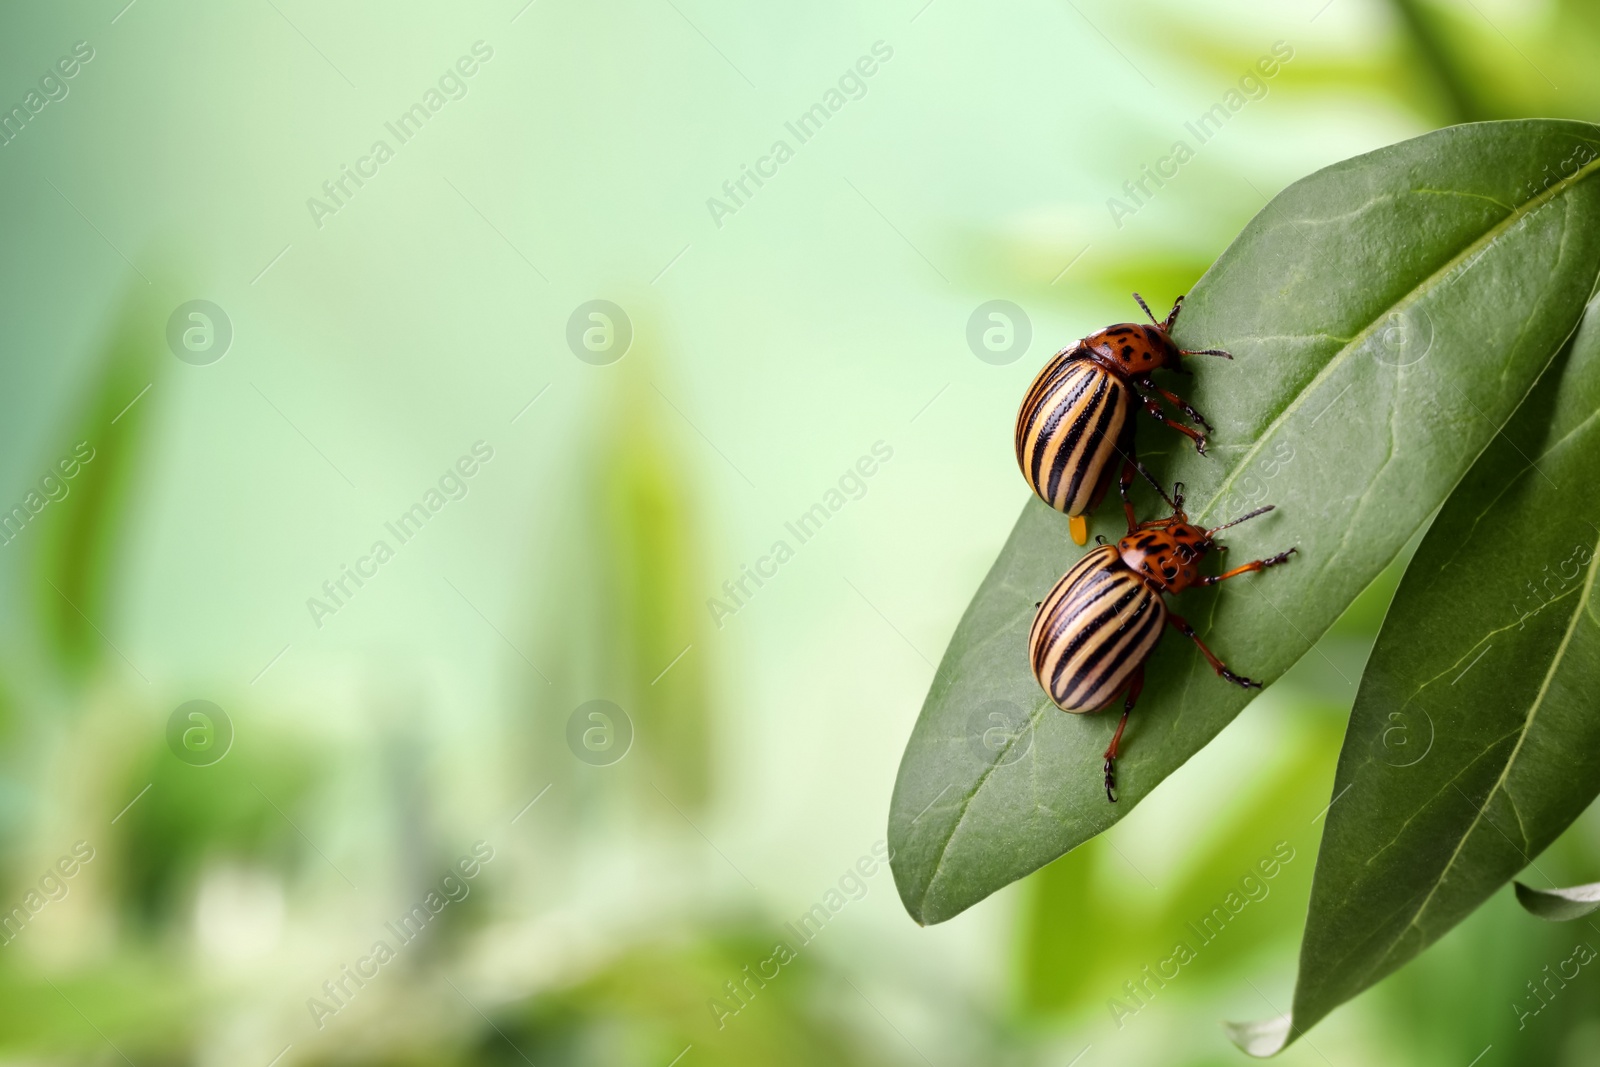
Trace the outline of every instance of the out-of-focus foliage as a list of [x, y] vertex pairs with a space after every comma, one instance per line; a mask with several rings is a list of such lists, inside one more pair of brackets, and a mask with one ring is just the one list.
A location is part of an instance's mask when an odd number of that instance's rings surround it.
[[[1262, 54], [1257, 11], [1084, 4], [995, 12], [945, 4], [752, 13], [723, 4], [633, 5], [624, 14], [543, 4], [341, 12], [284, 0], [252, 8], [167, 4], [17, 8], [0, 34], [4, 107], [20, 102], [65, 44], [87, 37], [98, 55], [0, 156], [6, 226], [3, 442], [10, 504], [69, 445], [157, 383], [112, 429], [138, 447], [96, 455], [116, 485], [78, 487], [0, 554], [9, 594], [0, 635], [0, 909], [18, 905], [78, 839], [96, 854], [0, 953], [0, 1059], [39, 1064], [512, 1065], [824, 1063], [1064, 1065], [1121, 1062], [1240, 1063], [1214, 1023], [1286, 1007], [1335, 738], [1394, 582], [1381, 578], [1261, 703], [1230, 728], [1122, 827], [943, 929], [912, 930], [883, 871], [722, 1028], [710, 1006], [872, 842], [888, 795], [881, 773], [916, 709], [895, 702], [955, 622], [956, 595], [921, 596], [975, 580], [1002, 532], [972, 498], [1009, 478], [1005, 422], [1040, 350], [1126, 312], [1128, 292], [1182, 292], [1281, 184], [1333, 158], [1461, 120], [1600, 113], [1600, 41], [1588, 3], [1418, 5], [1482, 115], [1459, 114], [1404, 19], [1378, 0], [1281, 11], [1298, 57], [1220, 140], [1121, 230], [1108, 223], [1104, 201]], [[1285, 1063], [1468, 1064], [1593, 1063], [1600, 1044], [1592, 987], [1572, 986], [1519, 1028], [1518, 1005], [1582, 932], [1529, 920], [1506, 894], [1282, 1056]], [[893, 439], [896, 466], [722, 630], [703, 603], [878, 435]], [[498, 453], [459, 501], [319, 629], [303, 602], [478, 435]], [[703, 203], [878, 36], [896, 58], [721, 229]], [[321, 228], [307, 221], [304, 203], [480, 34], [496, 57]], [[1126, 989], [1281, 836], [1297, 851], [1270, 886], [1135, 1016]], [[361, 987], [343, 977], [479, 838], [496, 850], [462, 899]], [[649, 286], [632, 353], [606, 369], [576, 364], [560, 338], [572, 305]], [[202, 295], [234, 315], [235, 349], [212, 368], [178, 366], [160, 343], [169, 308]], [[1000, 294], [1027, 305], [1036, 345], [1012, 367], [976, 366], [959, 335], [972, 306]], [[638, 730], [634, 752], [610, 768], [572, 760], [563, 733], [576, 701], [600, 697], [625, 706]], [[199, 694], [233, 716], [236, 748], [214, 767], [180, 764], [161, 740], [169, 711]], [[1586, 819], [1538, 861], [1552, 885], [1592, 880], [1600, 845]], [[179, 292], [136, 251], [146, 232], [190, 266]], [[354, 991], [319, 1030], [307, 1005], [337, 979]], [[830, 577], [845, 562], [881, 615]], [[759, 487], [752, 492], [714, 450], [730, 451]]]

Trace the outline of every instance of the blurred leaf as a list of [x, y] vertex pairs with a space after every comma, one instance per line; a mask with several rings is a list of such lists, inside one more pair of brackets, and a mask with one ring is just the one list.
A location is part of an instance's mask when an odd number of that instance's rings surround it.
[[1527, 911], [1536, 916], [1550, 921], [1561, 922], [1582, 918], [1600, 909], [1600, 883], [1591, 883], [1565, 888], [1537, 889], [1516, 881], [1514, 888], [1517, 899]]
[[662, 776], [661, 786], [679, 803], [700, 806], [708, 799], [711, 781], [710, 707], [703, 591], [708, 583], [700, 581], [691, 498], [680, 456], [660, 427], [660, 412], [676, 417], [642, 378], [640, 353], [633, 353], [634, 363], [619, 385], [618, 394], [607, 399], [608, 426], [593, 478], [601, 493], [602, 574], [607, 587], [604, 603], [611, 607], [606, 628], [617, 684], [626, 694], [629, 710], [635, 714], [640, 748]]
[[[1273, 939], [1294, 934], [1299, 922], [1298, 900], [1303, 900], [1310, 882], [1311, 829], [1332, 773], [1332, 738], [1323, 716], [1315, 716], [1311, 728], [1299, 731], [1276, 751], [1280, 762], [1230, 796], [1179, 872], [1155, 885], [1108, 836], [1096, 838], [1044, 868], [1033, 880], [1022, 926], [1023, 996], [1027, 1009], [1039, 1013], [1086, 1008], [1110, 995], [1124, 998], [1125, 981], [1150, 981], [1139, 968], [1173, 956], [1176, 942], [1187, 943], [1211, 973], [1228, 968]], [[1224, 931], [1203, 940], [1195, 930], [1232, 891], [1252, 899], [1243, 922], [1230, 923]], [[1272, 859], [1278, 842], [1289, 844], [1288, 858], [1265, 880], [1257, 864]], [[1137, 1007], [1138, 1002], [1127, 998], [1123, 1007]], [[1102, 858], [1112, 871], [1100, 871]], [[1113, 847], [1109, 858], [1101, 843]]]
[[1249, 1051], [1269, 1055], [1351, 997], [1401, 966], [1469, 914], [1556, 838], [1600, 792], [1600, 721], [1593, 713], [1593, 693], [1600, 684], [1600, 621], [1591, 595], [1600, 558], [1600, 513], [1587, 489], [1600, 458], [1600, 307], [1592, 303], [1574, 340], [1450, 497], [1416, 553], [1382, 628], [1356, 701], [1340, 760], [1302, 948], [1293, 1024], [1276, 1047], [1258, 1041]]
[[[1291, 565], [1207, 591], [1179, 608], [1239, 672], [1270, 682], [1296, 661], [1375, 577], [1446, 496], [1568, 338], [1593, 287], [1600, 255], [1600, 183], [1586, 181], [1600, 160], [1571, 165], [1575, 176], [1544, 186], [1546, 168], [1594, 152], [1600, 132], [1588, 124], [1530, 120], [1450, 128], [1335, 165], [1289, 187], [1258, 215], [1199, 283], [1176, 333], [1186, 347], [1226, 346], [1238, 360], [1204, 366], [1188, 391], [1217, 426], [1212, 456], [1144, 450], [1159, 478], [1187, 482], [1195, 522], [1219, 522], [1270, 499], [1279, 511], [1229, 534], [1234, 559], [1247, 560], [1293, 544], [1301, 553]], [[1154, 655], [1120, 768], [1123, 803], [1107, 804], [1100, 785], [1099, 763], [1117, 717], [1057, 715], [1028, 670], [1026, 637], [1036, 602], [1073, 560], [1062, 516], [1032, 498], [961, 622], [938, 670], [901, 764], [889, 818], [896, 879], [906, 909], [921, 924], [945, 920], [1110, 826], [1229, 722], [1250, 696], [1216, 678], [1189, 643], [1175, 643]], [[1014, 708], [1035, 740], [1024, 756], [973, 745], [984, 708], [998, 703]], [[1110, 507], [1094, 524], [1103, 533], [1120, 535]]]
[[1454, 122], [1478, 121], [1491, 117], [1472, 80], [1464, 76], [1447, 43], [1442, 37], [1431, 13], [1420, 0], [1391, 0], [1391, 4], [1424, 69], [1430, 74], [1445, 104], [1445, 110]]
[[1449, 3], [1442, 0], [1390, 0], [1413, 47], [1396, 57], [1408, 68], [1422, 72], [1456, 115], [1469, 118], [1533, 116], [1590, 118], [1600, 99], [1600, 9], [1589, 0], [1561, 0], [1488, 14], [1476, 4]]
[[[115, 654], [95, 627], [105, 628], [113, 611], [113, 576], [117, 555], [127, 534], [132, 490], [146, 435], [144, 427], [155, 406], [154, 391], [164, 353], [165, 319], [171, 309], [160, 305], [147, 287], [139, 286], [123, 301], [92, 374], [85, 408], [46, 459], [45, 471], [65, 487], [66, 495], [45, 505], [29, 536], [37, 536], [39, 629], [61, 665], [79, 669]], [[79, 465], [75, 476], [63, 479], [57, 464], [64, 459]]]
[[181, 761], [162, 745], [130, 772], [122, 795], [140, 797], [120, 822], [124, 836], [117, 865], [122, 898], [131, 918], [140, 926], [152, 930], [178, 921], [190, 902], [201, 871], [208, 858], [246, 859], [288, 875], [298, 868], [312, 870], [317, 878], [336, 878], [327, 861], [301, 838], [290, 818], [305, 826], [303, 810], [318, 777], [311, 756], [268, 731], [237, 745], [213, 766], [192, 766]]
[[40, 1063], [67, 1062], [90, 1064], [122, 1062], [108, 1043], [107, 1032], [116, 1035], [116, 1044], [139, 1064], [179, 1063], [196, 1027], [213, 1010], [214, 988], [204, 980], [198, 980], [169, 956], [125, 950], [86, 974], [41, 975], [32, 969], [0, 968], [0, 994], [9, 1009], [0, 1015], [0, 1041], [10, 1059]]
[[[1069, 1011], [1092, 999], [1095, 981], [1110, 964], [1106, 957], [1113, 946], [1106, 935], [1112, 920], [1136, 934], [1144, 930], [1141, 911], [1123, 897], [1108, 901], [1098, 894], [1096, 875], [1104, 850], [1096, 840], [1045, 866], [1032, 881], [1019, 926], [1020, 997], [1024, 1011], [1039, 1015]], [[1137, 958], [1139, 954], [1120, 937], [1114, 947], [1121, 958]]]
[[836, 1002], [872, 1011], [842, 975], [814, 950], [786, 935], [742, 927], [730, 930], [697, 930], [695, 936], [637, 944], [574, 987], [532, 1000], [518, 1010], [505, 1012], [495, 1031], [483, 1032], [483, 1046], [498, 1054], [485, 1062], [513, 1064], [523, 1061], [506, 1050], [505, 1040], [513, 1041], [531, 1062], [573, 1064], [670, 1063], [692, 1045], [692, 1062], [710, 1067], [805, 1067], [816, 1063], [843, 1067], [886, 1062], [883, 1053], [839, 1023]]
[[[573, 710], [592, 700], [606, 700], [621, 709], [633, 731], [618, 765], [644, 789], [649, 808], [662, 808], [662, 795], [689, 811], [704, 805], [711, 792], [714, 712], [705, 596], [711, 585], [701, 575], [699, 513], [677, 442], [689, 428], [657, 385], [663, 360], [660, 343], [641, 315], [629, 350], [622, 362], [598, 370], [595, 425], [577, 481], [573, 537], [561, 546], [553, 569], [561, 592], [536, 600], [556, 654], [544, 656], [550, 677], [535, 684], [550, 695], [555, 729], [567, 730]], [[555, 746], [539, 745], [551, 774], [596, 785], [606, 776], [572, 758], [568, 737]]]

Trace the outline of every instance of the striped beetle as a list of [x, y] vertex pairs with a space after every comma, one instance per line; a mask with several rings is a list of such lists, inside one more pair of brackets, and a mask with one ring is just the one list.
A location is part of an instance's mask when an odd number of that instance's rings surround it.
[[1161, 494], [1173, 508], [1172, 517], [1135, 524], [1130, 517], [1128, 535], [1113, 544], [1102, 541], [1069, 569], [1039, 604], [1029, 635], [1030, 664], [1037, 681], [1059, 709], [1076, 714], [1109, 708], [1119, 693], [1127, 692], [1122, 716], [1103, 758], [1107, 798], [1115, 803], [1114, 765], [1123, 731], [1143, 686], [1145, 662], [1168, 625], [1193, 641], [1219, 676], [1244, 688], [1260, 688], [1262, 684], [1234, 673], [1206, 646], [1187, 621], [1167, 608], [1162, 594], [1176, 594], [1192, 586], [1211, 586], [1235, 576], [1284, 563], [1296, 548], [1239, 566], [1219, 575], [1201, 576], [1198, 564], [1209, 550], [1225, 551], [1213, 538], [1222, 530], [1274, 509], [1270, 504], [1209, 530], [1190, 524], [1183, 509], [1182, 483], [1176, 484], [1173, 499]]
[[1014, 430], [1016, 458], [1026, 480], [1041, 500], [1069, 516], [1072, 539], [1081, 546], [1087, 539], [1086, 513], [1100, 504], [1111, 482], [1113, 452], [1123, 457], [1119, 487], [1130, 526], [1135, 520], [1127, 493], [1137, 462], [1134, 457], [1133, 399], [1136, 395], [1147, 413], [1191, 438], [1202, 456], [1206, 450], [1205, 435], [1167, 417], [1153, 393], [1159, 395], [1206, 431], [1212, 430], [1206, 420], [1185, 401], [1154, 383], [1151, 373], [1162, 368], [1183, 372], [1181, 356], [1202, 354], [1234, 358], [1222, 349], [1181, 350], [1169, 336], [1185, 298], [1179, 296], [1165, 321], [1158, 321], [1140, 296], [1133, 294], [1152, 324], [1124, 323], [1110, 326], [1057, 353], [1036, 376], [1019, 409]]

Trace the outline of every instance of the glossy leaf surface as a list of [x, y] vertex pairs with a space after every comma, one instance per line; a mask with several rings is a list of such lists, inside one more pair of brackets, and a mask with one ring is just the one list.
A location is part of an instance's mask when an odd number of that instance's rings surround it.
[[[1301, 552], [1290, 565], [1175, 598], [1170, 602], [1238, 672], [1270, 683], [1305, 653], [1448, 495], [1567, 341], [1593, 288], [1600, 257], [1600, 182], [1593, 181], [1600, 130], [1581, 122], [1529, 121], [1454, 127], [1334, 165], [1296, 183], [1272, 200], [1195, 286], [1174, 334], [1184, 347], [1227, 347], [1236, 361], [1205, 361], [1167, 384], [1188, 396], [1216, 427], [1210, 456], [1199, 457], [1153, 421], [1140, 428], [1140, 453], [1159, 478], [1187, 482], [1191, 519], [1213, 525], [1267, 501], [1278, 511], [1228, 532], [1231, 565], [1293, 545]], [[1250, 697], [1215, 677], [1189, 643], [1170, 633], [1155, 653], [1119, 767], [1121, 803], [1106, 803], [1098, 770], [1116, 715], [1067, 716], [1050, 705], [1029, 674], [1025, 640], [1036, 602], [1081, 553], [1067, 538], [1066, 518], [1031, 499], [952, 637], [903, 756], [888, 826], [901, 899], [917, 922], [942, 922], [1107, 828], [1220, 731]], [[1114, 500], [1098, 512], [1092, 530], [1112, 536], [1122, 533]], [[1142, 512], [1158, 513], [1147, 491]]]

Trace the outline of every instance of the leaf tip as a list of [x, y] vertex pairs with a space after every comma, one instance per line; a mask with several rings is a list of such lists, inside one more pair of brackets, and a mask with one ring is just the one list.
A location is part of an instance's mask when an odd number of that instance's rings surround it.
[[1293, 1022], [1292, 1014], [1284, 1014], [1271, 1019], [1256, 1022], [1236, 1023], [1224, 1021], [1222, 1025], [1229, 1038], [1243, 1051], [1252, 1057], [1267, 1058], [1280, 1052], [1291, 1041]]
[[1589, 915], [1600, 909], [1600, 883], [1592, 883], [1564, 888], [1554, 888], [1547, 890], [1536, 889], [1518, 881], [1514, 883], [1515, 896], [1522, 907], [1531, 914], [1546, 921], [1556, 922], [1569, 921]]
[[900, 854], [899, 849], [891, 852], [889, 865], [901, 903], [910, 918], [920, 927], [928, 926], [924, 916], [924, 909], [926, 901], [926, 886], [916, 886], [898, 861]]

